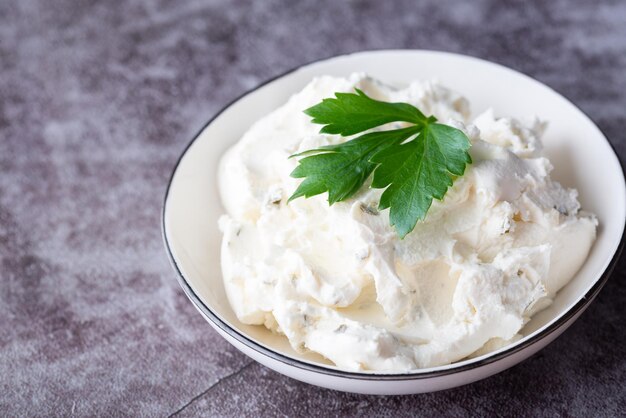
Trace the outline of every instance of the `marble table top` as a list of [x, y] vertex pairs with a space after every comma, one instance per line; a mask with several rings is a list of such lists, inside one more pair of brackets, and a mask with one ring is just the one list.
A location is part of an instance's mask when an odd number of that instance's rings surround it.
[[160, 234], [160, 210], [167, 180], [179, 154], [202, 124], [232, 99], [265, 80], [303, 63], [339, 54], [380, 48], [422, 48], [459, 52], [498, 62], [529, 74], [564, 94], [590, 115], [610, 139], [623, 161], [626, 155], [626, 2], [614, 1], [391, 1], [125, 1], [20, 0], [0, 2], [0, 363], [0, 415], [13, 416], [471, 416], [626, 416], [626, 334], [624, 330], [626, 298], [626, 262], [623, 257], [601, 295], [572, 327], [547, 348], [516, 367], [478, 383], [438, 393], [400, 397], [361, 396], [322, 389], [286, 378], [250, 360], [219, 337], [186, 299], [167, 260]]

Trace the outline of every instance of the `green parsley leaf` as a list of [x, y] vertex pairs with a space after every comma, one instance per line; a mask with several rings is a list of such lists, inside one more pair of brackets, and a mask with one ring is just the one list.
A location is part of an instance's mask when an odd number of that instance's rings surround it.
[[369, 162], [380, 164], [375, 170], [371, 188], [386, 188], [380, 198], [379, 209], [390, 208], [390, 221], [401, 238], [413, 230], [418, 220], [424, 219], [433, 199], [442, 200], [449, 186], [453, 184], [453, 175], [463, 175], [466, 164], [472, 163], [468, 151], [470, 145], [468, 139], [462, 131], [446, 125], [434, 123], [427, 125], [415, 140], [382, 150], [374, 155]]
[[393, 103], [383, 102], [372, 99], [360, 90], [356, 89], [357, 94], [351, 93], [335, 93], [335, 98], [323, 99], [321, 103], [305, 110], [304, 113], [312, 117], [312, 123], [327, 125], [321, 129], [320, 133], [331, 134], [338, 134], [344, 136], [349, 136], [392, 122], [408, 122], [418, 125], [423, 125], [428, 119], [414, 106], [404, 103]]
[[291, 176], [304, 179], [288, 201], [301, 197], [309, 197], [327, 192], [330, 205], [352, 197], [373, 173], [372, 188], [385, 188], [379, 203], [379, 210], [390, 208], [390, 222], [402, 239], [412, 231], [419, 220], [423, 220], [434, 199], [442, 199], [456, 176], [462, 175], [471, 160], [468, 151], [471, 145], [466, 135], [458, 129], [438, 123], [433, 116], [427, 117], [418, 109], [408, 103], [390, 103], [373, 100], [357, 89], [357, 93], [335, 93], [335, 98], [325, 99], [320, 103], [306, 110], [305, 113], [313, 118], [312, 122], [324, 125], [320, 132], [345, 136], [354, 135], [391, 122], [406, 122], [412, 124], [403, 128], [367, 133], [343, 143], [306, 151], [291, 157], [302, 157]]

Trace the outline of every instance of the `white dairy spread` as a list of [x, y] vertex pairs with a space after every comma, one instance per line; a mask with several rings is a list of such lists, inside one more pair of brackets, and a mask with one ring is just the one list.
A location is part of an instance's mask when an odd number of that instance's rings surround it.
[[[471, 356], [491, 351], [520, 338], [520, 330], [534, 313], [550, 304], [556, 292], [570, 280], [583, 263], [595, 238], [597, 222], [593, 215], [581, 213], [576, 190], [564, 188], [549, 177], [552, 166], [542, 154], [541, 135], [545, 125], [537, 121], [528, 124], [496, 115], [490, 110], [469, 121], [469, 104], [463, 97], [433, 82], [415, 82], [398, 91], [360, 73], [346, 78], [318, 77], [281, 107], [255, 123], [221, 161], [219, 175], [222, 201], [228, 213], [219, 220], [223, 233], [222, 268], [228, 299], [240, 322], [261, 325], [286, 336], [294, 350], [317, 352], [344, 370], [402, 372], [413, 369], [447, 364]], [[353, 92], [355, 87], [378, 100], [411, 103], [428, 115], [465, 131], [473, 144], [470, 151], [473, 162], [440, 202], [435, 200], [425, 219], [401, 241], [389, 224], [388, 211], [376, 210], [381, 192], [364, 186], [353, 198], [329, 207], [326, 194], [286, 202], [301, 180], [289, 177], [297, 162], [291, 154], [347, 140], [339, 136], [319, 134], [320, 125], [314, 125], [302, 111], [337, 92]]]

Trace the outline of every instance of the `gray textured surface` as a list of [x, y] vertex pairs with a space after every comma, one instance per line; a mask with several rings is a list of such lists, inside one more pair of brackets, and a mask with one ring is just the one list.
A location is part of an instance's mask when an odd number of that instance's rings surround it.
[[566, 2], [435, 1], [422, 3], [381, 1], [312, 2], [142, 1], [133, 2], [20, 0], [0, 2], [0, 401], [0, 415], [104, 415], [161, 416], [180, 411], [182, 416], [213, 415], [237, 416], [448, 415], [623, 416], [626, 412], [626, 336], [624, 322], [626, 264], [623, 259], [598, 299], [573, 327], [545, 350], [517, 367], [478, 383], [441, 393], [404, 397], [357, 396], [320, 389], [288, 379], [253, 362], [223, 341], [192, 307], [178, 287], [161, 242], [159, 220], [161, 202], [170, 170], [193, 133], [228, 101], [262, 81], [302, 63], [337, 54], [373, 48], [426, 48], [460, 52], [492, 60], [528, 73], [560, 91], [588, 112], [611, 139], [622, 159], [626, 159], [626, 3], [622, 1]]

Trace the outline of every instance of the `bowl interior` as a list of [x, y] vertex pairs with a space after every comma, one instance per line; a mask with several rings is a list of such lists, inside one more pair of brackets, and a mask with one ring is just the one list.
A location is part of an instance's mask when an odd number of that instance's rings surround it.
[[[533, 317], [523, 330], [524, 342], [556, 321], [578, 302], [600, 278], [618, 248], [623, 233], [626, 214], [626, 188], [620, 163], [605, 137], [587, 116], [560, 95], [544, 85], [526, 76], [496, 64], [460, 55], [427, 51], [376, 51], [343, 56], [308, 65], [272, 81], [249, 93], [229, 106], [206, 126], [184, 154], [172, 178], [164, 209], [164, 231], [171, 254], [184, 278], [203, 303], [226, 324], [266, 347], [287, 356], [316, 364], [330, 365], [320, 355], [299, 355], [290, 348], [285, 338], [277, 337], [262, 327], [245, 325], [238, 322], [228, 303], [223, 287], [220, 266], [220, 249], [221, 235], [217, 227], [217, 219], [224, 211], [220, 204], [216, 178], [218, 161], [227, 148], [237, 141], [253, 122], [285, 103], [288, 98], [307, 84], [314, 76], [326, 74], [344, 76], [354, 72], [364, 72], [390, 84], [402, 85], [416, 79], [436, 79], [467, 97], [471, 103], [474, 115], [492, 106], [498, 115], [509, 115], [519, 118], [538, 116], [549, 123], [544, 139], [546, 153], [555, 167], [553, 177], [565, 186], [577, 188], [583, 209], [595, 213], [600, 221], [597, 239], [586, 262], [572, 281], [561, 290], [551, 306]], [[423, 370], [445, 369], [451, 365]], [[479, 361], [473, 358], [462, 363]]]

